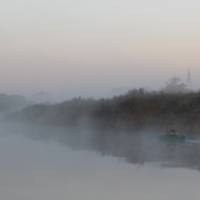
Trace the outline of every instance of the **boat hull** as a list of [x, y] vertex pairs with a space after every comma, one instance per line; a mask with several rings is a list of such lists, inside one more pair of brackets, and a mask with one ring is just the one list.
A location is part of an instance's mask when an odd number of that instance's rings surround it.
[[161, 141], [166, 142], [185, 142], [185, 136], [170, 135], [163, 135], [161, 136], [160, 136], [157, 138]]

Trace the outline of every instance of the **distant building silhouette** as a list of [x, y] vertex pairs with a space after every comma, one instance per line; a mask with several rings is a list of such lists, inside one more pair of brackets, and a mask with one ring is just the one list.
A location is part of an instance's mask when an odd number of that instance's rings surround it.
[[186, 82], [186, 87], [191, 90], [192, 88], [192, 82], [189, 68], [188, 71]]

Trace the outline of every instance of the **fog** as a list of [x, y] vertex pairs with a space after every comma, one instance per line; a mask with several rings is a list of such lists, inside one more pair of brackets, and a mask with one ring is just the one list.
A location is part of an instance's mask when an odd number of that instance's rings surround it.
[[[104, 131], [74, 127], [63, 127], [47, 125], [6, 124], [2, 123], [1, 126], [1, 135], [8, 136], [10, 135], [21, 136], [29, 140], [40, 141], [47, 144], [52, 142], [75, 151], [81, 151], [96, 152], [100, 156], [115, 157], [125, 162], [131, 163], [138, 166], [143, 166], [149, 163], [155, 163], [155, 166], [162, 168], [186, 168], [200, 171], [200, 141], [192, 139], [191, 135], [187, 135], [187, 141], [184, 143], [162, 143], [157, 139], [158, 133], [151, 134], [145, 133], [139, 135], [135, 133]], [[28, 156], [30, 152], [26, 152]], [[65, 151], [63, 147], [63, 154]]]
[[0, 85], [0, 93], [17, 94], [30, 97], [41, 91], [52, 94], [53, 100], [57, 102], [80, 96], [85, 98], [92, 97], [96, 98], [107, 97], [113, 88], [138, 88], [147, 86], [153, 90], [161, 88], [165, 82], [174, 76], [180, 77], [182, 81], [186, 82], [187, 71], [190, 67], [194, 90], [199, 89], [200, 82], [198, 76], [200, 72], [199, 64], [199, 36], [200, 30], [198, 25], [200, 17], [199, 11], [200, 3], [195, 0], [191, 3], [171, 0], [159, 2], [153, 0], [148, 2], [144, 0], [140, 1], [120, 1], [114, 2], [110, 0], [106, 1], [86, 1], [79, 0], [75, 2], [71, 1], [45, 1], [31, 0], [27, 2], [19, 0], [17, 4], [12, 0], [8, 1], [2, 0], [0, 8], [1, 29], [0, 34], [0, 70], [1, 74]]
[[85, 130], [72, 127], [41, 126], [16, 124], [0, 124], [0, 157], [2, 161], [0, 169], [0, 189], [1, 197], [6, 200], [47, 199], [52, 200], [56, 198], [77, 200], [79, 199], [88, 200], [92, 200], [96, 198], [100, 200], [107, 199], [113, 199], [118, 200], [126, 198], [132, 198], [148, 200], [151, 199], [157, 200], [161, 199], [166, 200], [170, 199], [196, 200], [199, 195], [199, 185], [200, 177], [199, 168], [200, 164], [198, 155], [200, 144], [199, 142], [188, 141], [184, 144], [178, 144], [170, 146], [166, 144], [161, 145], [156, 143], [145, 134], [143, 134], [144, 139], [125, 134], [120, 134], [118, 138], [113, 137], [114, 133], [109, 133], [105, 134], [97, 130]]
[[[55, 102], [59, 102], [76, 97], [89, 98], [104, 98], [111, 97], [114, 95], [118, 95], [121, 93], [112, 93], [115, 88], [122, 88], [122, 95], [127, 89], [140, 88], [147, 88], [150, 90], [160, 90], [165, 86], [165, 82], [174, 76], [179, 77], [184, 84], [186, 82], [188, 66], [178, 69], [174, 66], [160, 64], [155, 66], [150, 63], [145, 65], [138, 64], [128, 65], [105, 65], [95, 64], [92, 66], [72, 65], [55, 63], [54, 65], [45, 64], [41, 65], [38, 63], [34, 64], [30, 63], [24, 64], [13, 63], [13, 65], [1, 63], [3, 76], [0, 81], [1, 84], [0, 89], [1, 93], [12, 94], [18, 94], [24, 96], [30, 100], [35, 100], [34, 95], [42, 91], [51, 94], [51, 98], [47, 99], [48, 101]], [[197, 68], [190, 68], [193, 85], [193, 90], [198, 90], [200, 85], [198, 77], [199, 69]], [[14, 66], [20, 71], [20, 73], [16, 72]], [[39, 65], [38, 70], [36, 67]]]
[[[0, 157], [0, 190], [1, 198], [5, 200], [31, 200], [35, 199], [44, 200], [67, 199], [74, 200], [139, 199], [146, 200], [153, 199], [196, 200], [199, 196], [200, 144], [198, 139], [200, 127], [198, 121], [200, 113], [199, 105], [200, 93], [194, 91], [200, 90], [200, 62], [199, 58], [200, 36], [200, 2], [196, 1], [165, 0], [161, 1], [155, 0], [125, 1], [117, 0], [98, 0], [94, 1], [88, 0], [65, 1], [61, 0], [31, 0], [27, 1], [1, 0], [0, 7], [0, 71], [1, 75], [0, 82]], [[167, 144], [158, 142], [157, 135], [165, 134], [170, 125], [175, 125], [179, 133], [186, 135], [186, 141], [182, 143]], [[190, 69], [192, 88], [188, 89], [185, 85], [187, 78], [188, 69]], [[173, 78], [180, 78], [181, 82], [173, 85]]]

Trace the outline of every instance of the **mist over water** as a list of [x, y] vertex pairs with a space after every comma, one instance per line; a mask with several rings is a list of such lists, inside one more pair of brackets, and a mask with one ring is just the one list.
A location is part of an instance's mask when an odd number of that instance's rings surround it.
[[[8, 1], [2, 0], [0, 4], [0, 17], [1, 21], [0, 34], [0, 67], [1, 71], [0, 92], [0, 200], [124, 200], [128, 199], [141, 200], [199, 200], [200, 168], [200, 132], [200, 94], [199, 85], [200, 61], [199, 57], [200, 37], [200, 26], [196, 26], [200, 20], [200, 1], [184, 1], [176, 0], [152, 1], [142, 0], [138, 1], [80, 0], [75, 1], [51, 0]], [[164, 134], [172, 126], [176, 128], [175, 134], [186, 136], [186, 141], [169, 143], [159, 141], [158, 136]]]
[[2, 161], [0, 165], [0, 190], [1, 198], [7, 200], [42, 199], [40, 200], [69, 199], [76, 200], [81, 199], [86, 200], [101, 199], [113, 199], [117, 200], [130, 198], [147, 200], [152, 199], [156, 200], [161, 199], [181, 199], [185, 200], [192, 199], [196, 200], [199, 195], [200, 172], [199, 174], [200, 158], [199, 160], [200, 143], [187, 140], [184, 144], [177, 144], [171, 145], [158, 143], [154, 138], [143, 137], [137, 137], [130, 134], [118, 134], [118, 138], [112, 137], [117, 133], [113, 132], [104, 132], [97, 130], [82, 129], [71, 127], [67, 128], [62, 127], [12, 124], [0, 124], [0, 158]]

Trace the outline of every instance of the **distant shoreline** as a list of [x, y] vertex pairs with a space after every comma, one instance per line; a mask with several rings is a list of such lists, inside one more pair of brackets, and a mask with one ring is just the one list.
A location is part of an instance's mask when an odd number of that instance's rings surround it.
[[102, 99], [96, 100], [92, 99], [74, 98], [74, 99], [53, 105], [49, 104], [39, 104], [31, 105], [19, 111], [10, 114], [4, 117], [3, 121], [9, 122], [13, 121], [18, 122], [42, 124], [60, 125], [69, 126], [86, 127], [104, 130], [135, 132], [139, 133], [148, 132], [148, 133], [155, 132], [165, 133], [172, 124], [176, 128], [177, 132], [182, 134], [191, 133], [195, 135], [200, 135], [200, 92], [176, 93], [148, 92], [143, 89], [135, 89], [129, 91], [127, 94], [118, 96], [108, 99]]

